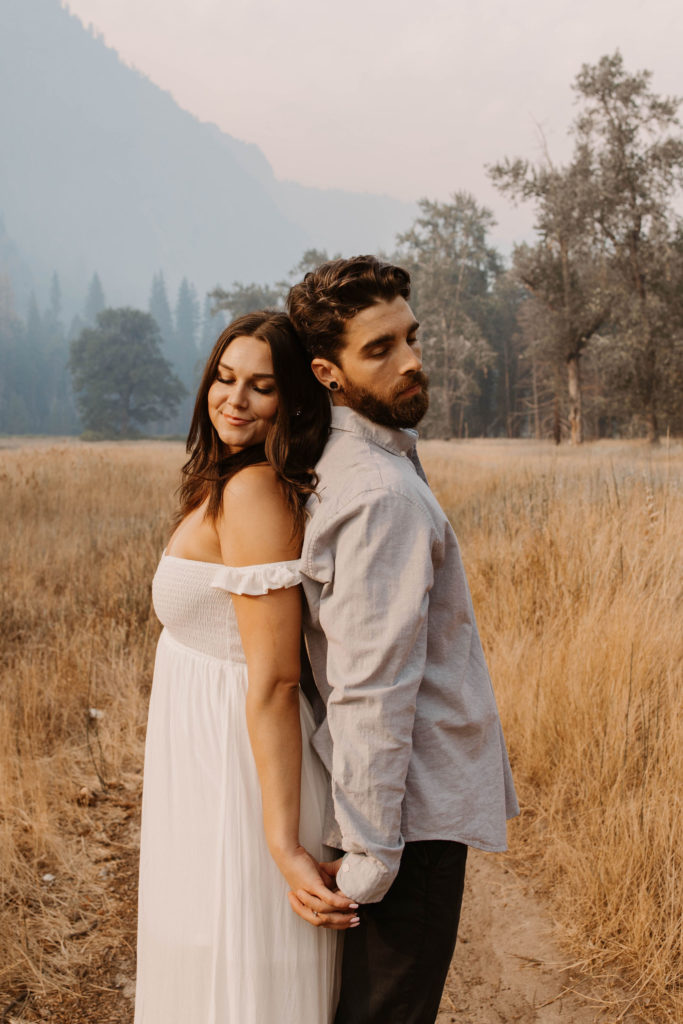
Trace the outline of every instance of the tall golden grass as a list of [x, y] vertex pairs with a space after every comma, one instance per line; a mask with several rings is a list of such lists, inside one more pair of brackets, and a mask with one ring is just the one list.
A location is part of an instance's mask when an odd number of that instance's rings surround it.
[[523, 812], [509, 833], [517, 862], [544, 883], [578, 965], [606, 980], [620, 972], [624, 981], [618, 1019], [627, 1012], [646, 1022], [682, 1021], [683, 805], [683, 491], [683, 452], [612, 444], [594, 445], [581, 451], [477, 442], [455, 450], [442, 446], [425, 460], [434, 486], [461, 540], [475, 605], [507, 735]]
[[[681, 563], [683, 533], [682, 450], [605, 443], [571, 451], [533, 443], [473, 442], [461, 444], [430, 442], [422, 450], [430, 480], [459, 535], [524, 811], [510, 831], [513, 858], [545, 891], [577, 963], [608, 985], [612, 976], [622, 979], [610, 1020], [627, 1014], [650, 1024], [680, 1021], [683, 743], [680, 688], [683, 657]], [[14, 1001], [28, 1020], [42, 1018], [60, 997], [87, 1001], [94, 991], [109, 991], [110, 1016], [82, 1014], [82, 1021], [131, 1020], [123, 982], [134, 966], [134, 912], [123, 913], [116, 865], [134, 859], [147, 697], [158, 626], [150, 606], [150, 582], [162, 547], [183, 446], [157, 443], [83, 445], [76, 443], [0, 450], [0, 629], [3, 637], [0, 721], [0, 1015]]]
[[[69, 445], [45, 449], [24, 448], [0, 452], [0, 629], [2, 633], [2, 702], [0, 708], [0, 947], [0, 1013], [15, 1000], [25, 1014], [48, 1006], [49, 1021], [57, 1020], [59, 1002], [112, 985], [102, 977], [112, 956], [134, 965], [134, 934], [111, 890], [111, 878], [136, 837], [133, 830], [139, 798], [147, 696], [158, 627], [150, 605], [150, 581], [163, 540], [182, 448], [178, 445]], [[87, 1012], [64, 1019], [100, 1024], [107, 1018]]]

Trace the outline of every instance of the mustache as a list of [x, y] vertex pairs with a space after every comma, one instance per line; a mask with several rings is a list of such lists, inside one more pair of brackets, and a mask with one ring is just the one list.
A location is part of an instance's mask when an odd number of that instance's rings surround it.
[[417, 385], [421, 386], [423, 392], [427, 393], [429, 388], [429, 379], [424, 372], [418, 370], [405, 375], [404, 379], [394, 393], [394, 397], [398, 398], [407, 390]]

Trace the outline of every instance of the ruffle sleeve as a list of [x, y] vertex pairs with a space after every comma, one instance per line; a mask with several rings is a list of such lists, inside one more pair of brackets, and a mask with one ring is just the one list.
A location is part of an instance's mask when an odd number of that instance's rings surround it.
[[212, 578], [211, 587], [227, 591], [232, 594], [257, 596], [265, 594], [269, 591], [293, 587], [301, 583], [300, 559], [288, 561], [240, 567], [220, 566]]

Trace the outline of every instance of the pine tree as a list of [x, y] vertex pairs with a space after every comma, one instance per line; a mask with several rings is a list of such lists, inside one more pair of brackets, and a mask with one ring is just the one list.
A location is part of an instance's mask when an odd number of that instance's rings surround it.
[[129, 308], [103, 310], [98, 316], [96, 328], [85, 328], [72, 344], [69, 365], [84, 427], [101, 435], [119, 438], [134, 436], [139, 426], [172, 417], [185, 390], [161, 352], [159, 328], [150, 314]]
[[432, 404], [425, 426], [441, 437], [461, 436], [467, 432], [466, 412], [480, 392], [481, 375], [494, 363], [494, 354], [482, 331], [483, 309], [491, 284], [501, 269], [498, 254], [488, 245], [487, 234], [494, 221], [491, 213], [465, 191], [452, 194], [451, 203], [439, 203], [423, 199], [418, 202], [420, 214], [410, 230], [398, 236], [400, 259], [411, 272], [414, 290], [412, 303], [420, 323], [425, 366], [431, 377]]
[[197, 334], [200, 318], [200, 308], [195, 287], [184, 277], [180, 283], [175, 310], [175, 344], [176, 360], [179, 369], [193, 372], [197, 357]]
[[284, 300], [288, 288], [287, 284], [271, 286], [254, 283], [245, 285], [240, 282], [234, 282], [231, 288], [225, 289], [218, 286], [209, 293], [214, 302], [214, 310], [226, 310], [231, 320], [250, 312], [263, 309], [270, 309], [283, 308]]
[[24, 359], [24, 332], [23, 325], [15, 310], [13, 291], [8, 274], [0, 274], [0, 432], [12, 434], [29, 432], [33, 429], [24, 391], [24, 384], [29, 381], [28, 373], [35, 372], [35, 367], [26, 367]]
[[621, 374], [629, 380], [628, 394], [633, 411], [645, 421], [649, 440], [658, 440], [661, 416], [669, 403], [671, 374], [680, 372], [680, 335], [678, 329], [682, 313], [679, 241], [683, 227], [674, 205], [683, 185], [683, 135], [677, 111], [682, 100], [656, 95], [650, 87], [651, 71], [628, 73], [618, 50], [613, 56], [603, 56], [596, 65], [584, 64], [573, 86], [583, 106], [576, 125], [577, 148], [587, 163], [586, 180], [594, 194], [594, 223], [617, 283], [614, 316], [623, 357]]
[[58, 274], [54, 271], [51, 280], [49, 298], [49, 304], [43, 318], [43, 326], [46, 345], [49, 349], [60, 348], [64, 343], [64, 330], [62, 320], [62, 302], [61, 287]]
[[172, 344], [173, 336], [173, 324], [170, 306], [167, 295], [163, 273], [161, 271], [153, 276], [148, 309], [158, 326], [162, 342], [168, 346]]
[[210, 296], [207, 294], [204, 299], [199, 336], [199, 356], [202, 361], [206, 360], [222, 330], [223, 319], [218, 312], [214, 313]]
[[89, 286], [85, 304], [83, 317], [86, 325], [91, 326], [95, 324], [98, 314], [105, 308], [106, 304], [105, 297], [99, 276], [96, 272], [92, 278]]

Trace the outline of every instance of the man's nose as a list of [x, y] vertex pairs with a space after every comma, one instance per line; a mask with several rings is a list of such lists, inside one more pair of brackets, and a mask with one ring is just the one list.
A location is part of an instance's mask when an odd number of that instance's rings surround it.
[[422, 366], [422, 352], [421, 347], [418, 342], [410, 345], [406, 342], [403, 354], [401, 373], [408, 373], [421, 370]]

